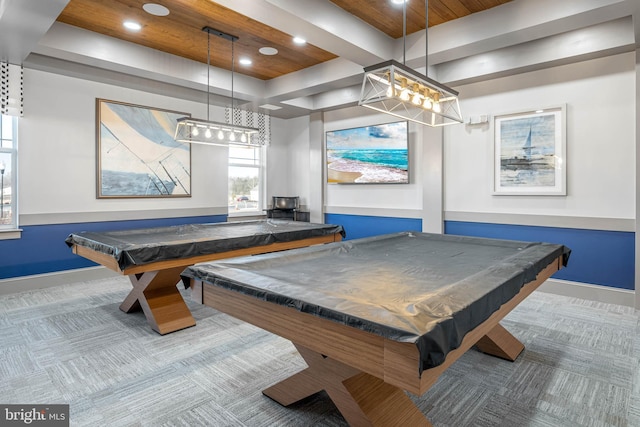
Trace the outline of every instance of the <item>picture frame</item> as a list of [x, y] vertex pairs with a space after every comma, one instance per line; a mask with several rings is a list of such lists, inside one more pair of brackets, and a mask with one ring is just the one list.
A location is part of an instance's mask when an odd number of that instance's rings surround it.
[[493, 121], [494, 138], [493, 147], [494, 170], [493, 179], [493, 195], [523, 195], [566, 196], [566, 126], [565, 122], [566, 104], [554, 107], [516, 112], [494, 116]]
[[191, 114], [186, 113], [96, 98], [96, 164], [97, 173], [96, 188], [97, 198], [146, 198], [191, 197], [191, 145], [175, 141], [174, 136], [177, 119]]
[[327, 131], [325, 137], [326, 180], [328, 184], [410, 184], [409, 165], [409, 130], [407, 120], [389, 123]]

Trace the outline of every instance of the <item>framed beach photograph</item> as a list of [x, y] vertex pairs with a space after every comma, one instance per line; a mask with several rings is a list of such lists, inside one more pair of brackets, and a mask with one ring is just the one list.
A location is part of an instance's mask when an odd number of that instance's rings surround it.
[[175, 141], [174, 136], [177, 119], [190, 114], [100, 99], [96, 99], [97, 182], [97, 198], [146, 198], [169, 197], [191, 197], [191, 145]]
[[398, 122], [331, 131], [326, 131], [326, 150], [327, 182], [331, 184], [409, 184], [408, 122]]
[[566, 195], [566, 140], [565, 119], [566, 105], [554, 107], [495, 116], [493, 121], [494, 131], [494, 164], [493, 195]]

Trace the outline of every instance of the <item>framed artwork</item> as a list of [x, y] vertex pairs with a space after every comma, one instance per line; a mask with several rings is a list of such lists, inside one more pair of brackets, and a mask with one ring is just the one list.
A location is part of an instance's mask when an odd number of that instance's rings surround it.
[[406, 121], [398, 122], [326, 132], [326, 152], [327, 182], [331, 184], [382, 184], [392, 183], [409, 184], [408, 124]]
[[191, 197], [191, 145], [175, 141], [174, 136], [177, 119], [190, 114], [100, 99], [96, 99], [97, 181], [97, 198], [146, 198], [169, 197]]
[[565, 119], [566, 105], [554, 107], [495, 116], [493, 120], [494, 134], [494, 162], [493, 195], [566, 195], [566, 140]]

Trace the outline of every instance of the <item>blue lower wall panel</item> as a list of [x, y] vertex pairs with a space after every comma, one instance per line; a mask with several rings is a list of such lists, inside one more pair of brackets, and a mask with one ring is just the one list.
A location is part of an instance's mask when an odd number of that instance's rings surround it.
[[325, 223], [330, 224], [342, 225], [346, 232], [346, 240], [354, 239], [373, 236], [404, 231], [415, 231], [420, 232], [422, 229], [422, 219], [387, 217], [372, 216], [337, 214], [325, 214]]
[[450, 234], [527, 241], [533, 241], [563, 244], [572, 250], [568, 266], [555, 274], [553, 278], [630, 290], [634, 290], [635, 246], [635, 233], [599, 230], [576, 229], [549, 227], [512, 225], [485, 223], [445, 221], [445, 233]]
[[65, 240], [69, 234], [84, 231], [94, 231], [123, 230], [139, 228], [159, 227], [183, 224], [222, 222], [227, 220], [227, 215], [213, 215], [207, 216], [138, 220], [59, 224], [26, 226], [21, 227], [23, 231], [21, 239], [0, 240], [0, 279], [4, 279], [95, 266], [93, 262], [72, 253], [70, 248], [66, 245]]

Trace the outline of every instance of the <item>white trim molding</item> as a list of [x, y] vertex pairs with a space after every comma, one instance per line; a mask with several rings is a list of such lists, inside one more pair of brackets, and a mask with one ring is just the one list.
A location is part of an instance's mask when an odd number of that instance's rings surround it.
[[122, 276], [102, 266], [96, 267], [92, 267], [41, 274], [4, 279], [0, 279], [0, 295], [6, 295], [20, 292], [38, 290], [66, 284], [88, 281], [112, 277]]
[[324, 213], [329, 214], [360, 215], [366, 216], [389, 217], [403, 218], [422, 219], [423, 213], [421, 209], [396, 209], [378, 208], [356, 207], [330, 206], [325, 206]]
[[32, 214], [24, 214], [20, 215], [19, 222], [21, 226], [77, 223], [114, 221], [143, 220], [187, 217], [217, 215], [228, 215], [228, 207], [224, 207], [167, 209], [149, 210], [113, 211], [87, 212], [54, 213]]
[[615, 288], [604, 286], [581, 283], [552, 278], [544, 282], [538, 289], [538, 291], [559, 295], [618, 305], [635, 307], [635, 292], [630, 290]]
[[455, 221], [485, 223], [514, 225], [535, 226], [580, 229], [611, 231], [631, 232], [635, 232], [635, 219], [615, 218], [585, 217], [567, 216], [539, 215], [474, 212], [466, 212], [446, 211], [444, 217], [446, 221]]

